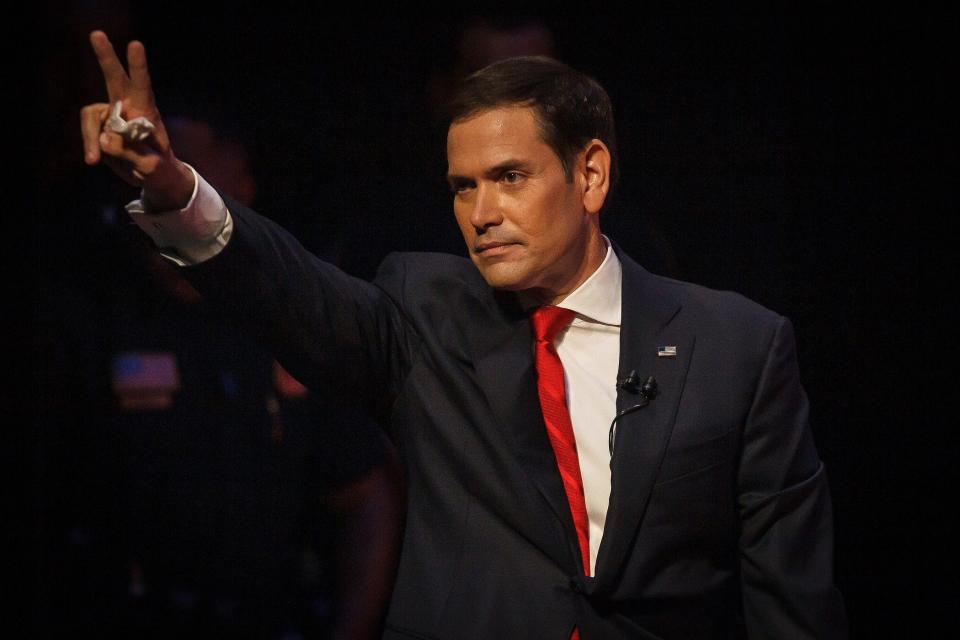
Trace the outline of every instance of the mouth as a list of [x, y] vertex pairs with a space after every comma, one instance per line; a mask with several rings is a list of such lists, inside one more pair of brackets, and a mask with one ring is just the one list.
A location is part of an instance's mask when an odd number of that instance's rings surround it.
[[477, 243], [474, 248], [474, 253], [480, 256], [489, 257], [499, 255], [518, 245], [518, 243], [512, 242], [488, 241]]

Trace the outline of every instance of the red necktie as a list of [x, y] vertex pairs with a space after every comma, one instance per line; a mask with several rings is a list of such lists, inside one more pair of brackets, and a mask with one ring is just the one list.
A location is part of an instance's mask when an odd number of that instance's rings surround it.
[[535, 352], [535, 365], [537, 372], [539, 397], [549, 439], [553, 448], [575, 526], [585, 577], [590, 575], [589, 531], [582, 479], [579, 464], [575, 438], [566, 401], [564, 370], [553, 342], [557, 334], [569, 325], [575, 314], [570, 310], [552, 306], [544, 306], [536, 309], [530, 318], [536, 341]]

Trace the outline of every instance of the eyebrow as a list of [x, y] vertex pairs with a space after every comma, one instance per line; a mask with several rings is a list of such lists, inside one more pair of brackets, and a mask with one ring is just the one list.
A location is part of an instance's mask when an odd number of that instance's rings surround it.
[[[509, 158], [485, 170], [484, 177], [495, 177], [512, 170], [524, 169], [528, 163], [519, 159]], [[470, 182], [472, 178], [455, 174], [448, 174], [446, 180], [451, 187], [462, 184], [466, 182]]]

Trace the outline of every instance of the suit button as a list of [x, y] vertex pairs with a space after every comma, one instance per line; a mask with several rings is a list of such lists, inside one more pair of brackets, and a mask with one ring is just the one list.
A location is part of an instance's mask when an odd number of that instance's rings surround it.
[[569, 582], [572, 591], [579, 594], [583, 593], [583, 589], [582, 586], [578, 580], [572, 577]]

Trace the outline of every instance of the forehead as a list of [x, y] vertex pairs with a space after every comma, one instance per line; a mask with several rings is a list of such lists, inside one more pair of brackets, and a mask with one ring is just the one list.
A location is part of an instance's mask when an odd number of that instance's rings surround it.
[[505, 106], [482, 111], [468, 118], [451, 124], [447, 137], [447, 154], [451, 172], [459, 172], [475, 165], [486, 166], [495, 165], [507, 159], [534, 160], [546, 154], [553, 156], [551, 148], [542, 140], [538, 123], [532, 108], [523, 106]]

